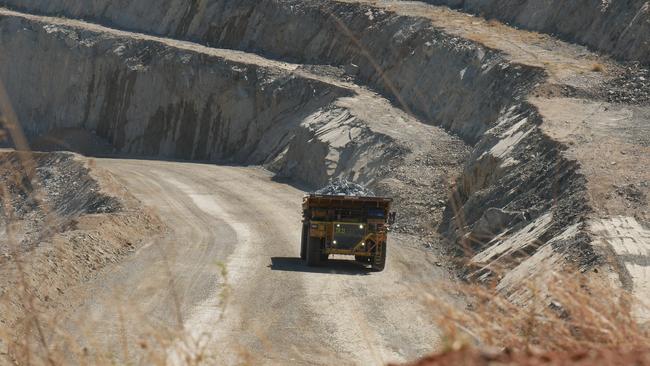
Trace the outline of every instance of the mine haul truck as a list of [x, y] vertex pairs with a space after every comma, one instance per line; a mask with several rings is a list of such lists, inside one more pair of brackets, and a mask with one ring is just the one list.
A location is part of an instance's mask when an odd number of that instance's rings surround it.
[[303, 220], [301, 246], [301, 258], [306, 261], [309, 266], [319, 266], [328, 260], [329, 256], [334, 254], [354, 256], [356, 261], [369, 266], [375, 271], [381, 271], [385, 268], [387, 249], [387, 234], [390, 226], [396, 214], [390, 212], [392, 199], [381, 197], [336, 196], [328, 195], [310, 194], [305, 196], [303, 200]]

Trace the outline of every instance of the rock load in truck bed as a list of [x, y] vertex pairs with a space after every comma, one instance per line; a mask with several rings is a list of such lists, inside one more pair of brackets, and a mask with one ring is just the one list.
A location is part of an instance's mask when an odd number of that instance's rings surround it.
[[359, 184], [354, 183], [343, 179], [333, 179], [328, 185], [315, 192], [315, 194], [322, 195], [352, 196], [362, 196], [371, 197], [375, 195], [373, 191], [370, 190]]

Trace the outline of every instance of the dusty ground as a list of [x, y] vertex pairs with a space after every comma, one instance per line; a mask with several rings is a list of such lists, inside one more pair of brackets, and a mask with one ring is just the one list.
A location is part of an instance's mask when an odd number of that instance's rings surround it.
[[90, 350], [123, 353], [121, 337], [128, 332], [128, 351], [132, 357], [142, 356], [137, 341], [151, 339], [147, 332], [152, 329], [174, 329], [181, 323], [195, 338], [205, 334], [216, 358], [230, 365], [243, 358], [255, 363], [287, 364], [328, 364], [335, 362], [370, 364], [405, 361], [425, 354], [440, 341], [432, 320], [436, 310], [423, 305], [420, 290], [431, 289], [435, 279], [447, 281], [449, 275], [444, 268], [436, 267], [437, 257], [409, 244], [409, 238], [398, 234], [391, 236], [390, 253], [387, 270], [381, 273], [371, 273], [352, 262], [336, 260], [323, 268], [309, 268], [298, 258], [301, 191], [273, 180], [269, 173], [259, 168], [224, 167], [193, 163], [99, 159], [98, 165], [112, 173], [145, 204], [155, 209], [169, 229], [168, 233], [153, 239], [126, 260], [87, 285], [74, 290], [74, 297], [82, 301], [69, 307], [69, 324], [79, 324], [74, 333], [84, 335], [83, 343], [96, 342], [101, 346]]

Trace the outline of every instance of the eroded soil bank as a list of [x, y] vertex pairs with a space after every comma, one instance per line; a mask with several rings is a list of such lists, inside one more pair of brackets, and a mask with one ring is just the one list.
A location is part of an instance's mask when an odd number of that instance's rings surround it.
[[0, 239], [1, 258], [0, 263], [0, 319], [2, 335], [2, 363], [8, 351], [24, 355], [23, 351], [6, 348], [17, 346], [34, 335], [37, 327], [50, 327], [56, 317], [41, 317], [47, 309], [56, 308], [69, 289], [93, 278], [99, 270], [113, 265], [136, 250], [145, 239], [162, 232], [163, 227], [156, 215], [143, 208], [113, 177], [94, 167], [93, 162], [72, 153], [20, 153], [2, 151], [0, 155], [0, 185], [2, 189], [0, 215], [3, 230]]

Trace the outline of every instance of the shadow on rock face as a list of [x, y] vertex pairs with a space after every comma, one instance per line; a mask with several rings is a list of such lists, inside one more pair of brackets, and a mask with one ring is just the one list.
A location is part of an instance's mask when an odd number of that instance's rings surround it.
[[94, 131], [90, 131], [82, 128], [62, 128], [60, 129], [54, 129], [43, 135], [32, 138], [31, 145], [32, 149], [36, 151], [50, 152], [61, 151], [69, 151], [74, 152], [88, 156], [100, 156], [115, 153], [116, 149], [111, 145], [109, 141], [97, 135]]

